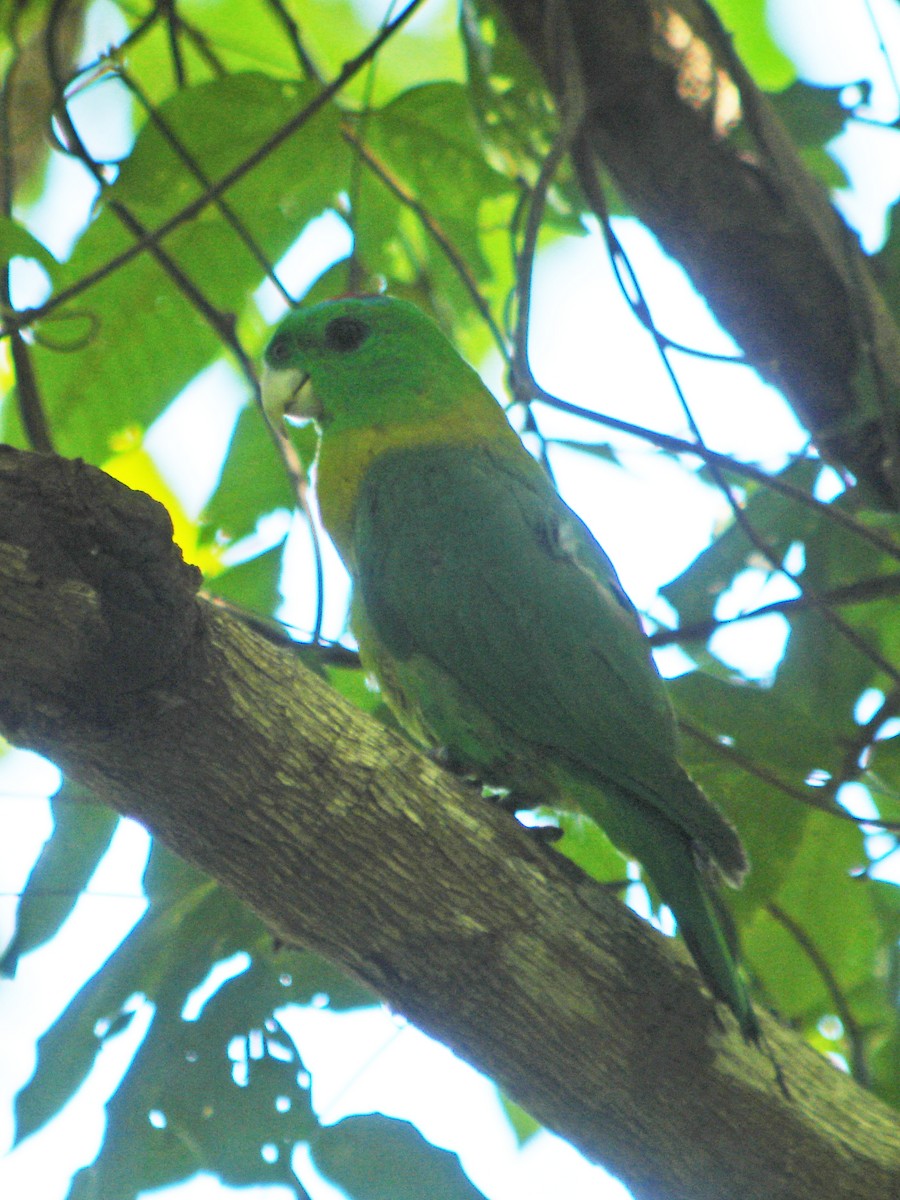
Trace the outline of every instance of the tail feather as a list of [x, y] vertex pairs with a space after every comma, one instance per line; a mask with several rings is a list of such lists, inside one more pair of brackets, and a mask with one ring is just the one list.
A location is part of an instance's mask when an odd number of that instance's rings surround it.
[[730, 916], [720, 898], [696, 871], [692, 883], [695, 895], [690, 898], [690, 909], [703, 912], [700, 921], [687, 913], [683, 896], [677, 904], [675, 898], [667, 896], [658, 883], [660, 893], [675, 915], [683, 937], [707, 985], [715, 996], [730, 1007], [737, 1020], [743, 1036], [749, 1042], [758, 1043], [760, 1039], [760, 1026], [738, 963], [736, 933]]
[[755, 1043], [760, 1041], [760, 1027], [740, 968], [736, 933], [729, 913], [716, 889], [713, 871], [705, 870], [703, 864], [710, 860], [707, 848], [697, 843], [658, 809], [624, 793], [613, 793], [606, 787], [602, 797], [597, 796], [593, 805], [582, 791], [579, 797], [585, 810], [596, 818], [613, 841], [642, 864], [663, 900], [673, 912], [683, 937], [710, 991], [731, 1009], [746, 1040]]

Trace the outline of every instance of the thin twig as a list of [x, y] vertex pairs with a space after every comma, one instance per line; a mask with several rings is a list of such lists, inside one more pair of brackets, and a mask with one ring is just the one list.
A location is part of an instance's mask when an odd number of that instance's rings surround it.
[[517, 315], [514, 342], [514, 395], [519, 398], [518, 386], [520, 381], [527, 383], [532, 377], [528, 355], [528, 347], [534, 262], [549, 189], [562, 163], [583, 127], [586, 113], [584, 88], [570, 15], [567, 8], [556, 0], [551, 0], [545, 15], [545, 36], [553, 45], [554, 64], [562, 84], [559, 106], [559, 128], [542, 163], [528, 202], [522, 246], [516, 260]]
[[869, 1076], [865, 1055], [863, 1034], [842, 992], [836, 976], [821, 952], [807, 932], [777, 904], [770, 902], [765, 905], [765, 911], [790, 934], [817, 972], [830, 997], [836, 1013], [842, 1023], [850, 1050], [851, 1075], [863, 1086], [868, 1086]]
[[323, 80], [311, 57], [303, 45], [298, 24], [281, 0], [264, 0], [283, 27], [286, 35], [300, 67], [306, 77], [322, 85]]
[[263, 615], [201, 589], [199, 594], [208, 602], [226, 612], [264, 637], [273, 644], [301, 657], [313, 654], [316, 660], [327, 665], [349, 669], [361, 669], [359, 653], [338, 642], [324, 638], [317, 643], [302, 638], [308, 636], [297, 627], [278, 618]]
[[[116, 73], [125, 85], [135, 96], [146, 112], [150, 120], [204, 190], [212, 186], [208, 177], [192, 154], [147, 96], [133, 76], [124, 67], [117, 67]], [[293, 304], [293, 298], [281, 282], [269, 259], [262, 250], [242, 220], [226, 200], [221, 197], [216, 200], [216, 207], [224, 219], [232, 228], [237, 236], [288, 305]]]
[[900, 822], [871, 817], [861, 818], [855, 816], [842, 807], [832, 803], [824, 804], [811, 794], [780, 778], [775, 772], [763, 767], [731, 745], [724, 743], [706, 731], [679, 717], [678, 724], [680, 729], [690, 737], [711, 749], [719, 756], [742, 768], [746, 773], [807, 807], [839, 820], [851, 823], [855, 826], [873, 826], [893, 832], [900, 832]]
[[876, 547], [893, 560], [900, 562], [900, 547], [876, 531], [868, 527], [833, 505], [825, 504], [810, 494], [767, 473], [760, 468], [698, 445], [693, 441], [638, 425], [574, 404], [546, 391], [533, 380], [534, 398], [561, 411], [652, 444], [670, 453], [695, 455], [708, 465], [714, 463], [726, 470], [779, 493], [849, 531]]
[[529, 403], [529, 382], [533, 380], [528, 347], [529, 341], [533, 276], [538, 241], [550, 186], [582, 127], [585, 113], [584, 94], [569, 15], [562, 5], [553, 3], [547, 11], [547, 35], [555, 38], [563, 89], [560, 105], [560, 126], [542, 163], [525, 210], [525, 227], [521, 247], [516, 255], [515, 266], [517, 309], [513, 340], [513, 354], [510, 379], [513, 396], [526, 407], [526, 429], [539, 437], [542, 464], [553, 478], [546, 441]]
[[[54, 447], [31, 356], [31, 348], [25, 341], [19, 329], [11, 337], [11, 355], [16, 381], [16, 401], [25, 434], [32, 448], [42, 453], [53, 453]], [[16, 159], [11, 114], [15, 82], [20, 60], [15, 28], [11, 28], [10, 39], [14, 52], [0, 89], [0, 177], [2, 184], [0, 203], [4, 217], [11, 218], [15, 188]], [[7, 311], [12, 311], [10, 263], [6, 262], [0, 272], [0, 303]]]
[[[713, 633], [722, 628], [772, 615], [794, 612], [812, 607], [808, 596], [802, 595], [772, 602], [728, 618], [712, 618], [671, 629], [659, 629], [648, 636], [651, 643], [655, 647], [678, 645], [707, 640]], [[840, 606], [864, 603], [900, 595], [900, 572], [836, 587], [821, 593], [820, 599], [826, 603]]]
[[185, 86], [187, 81], [181, 48], [178, 41], [179, 19], [176, 7], [176, 0], [163, 0], [162, 6], [165, 14], [166, 26], [174, 77], [177, 89], [181, 91]]
[[495, 321], [486, 300], [481, 294], [467, 264], [438, 222], [418, 199], [409, 192], [351, 129], [345, 127], [342, 132], [344, 137], [377, 179], [406, 207], [413, 213], [450, 263], [489, 329], [501, 356], [508, 362], [510, 357], [504, 336]]
[[[364, 281], [357, 234], [357, 215], [360, 209], [360, 200], [362, 176], [361, 169], [361, 156], [351, 156], [350, 169], [347, 191], [348, 203], [346, 216], [352, 237], [352, 249], [348, 262], [348, 290], [352, 295], [363, 291]], [[378, 64], [378, 59], [373, 59], [368, 66], [363, 87], [363, 95], [357, 121], [359, 131], [357, 136], [362, 140], [368, 121], [375, 84]], [[388, 23], [396, 0], [389, 0], [382, 22], [382, 27]], [[342, 131], [346, 136], [347, 122]]]
[[125, 250], [97, 269], [50, 298], [40, 306], [12, 315], [0, 333], [0, 338], [15, 329], [45, 318], [62, 304], [80, 294], [126, 264], [146, 250], [151, 250], [178, 228], [193, 219], [249, 173], [310, 120], [347, 84], [424, 1], [410, 0], [408, 4], [393, 22], [374, 38], [360, 54], [345, 64], [338, 76], [299, 112], [271, 135], [256, 149], [202, 194], [187, 204], [155, 229], [148, 231]]

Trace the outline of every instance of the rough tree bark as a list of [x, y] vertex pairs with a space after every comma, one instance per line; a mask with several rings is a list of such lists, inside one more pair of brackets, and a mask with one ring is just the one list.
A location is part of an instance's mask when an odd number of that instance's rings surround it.
[[534, 842], [513, 820], [341, 698], [293, 657], [196, 597], [197, 575], [172, 544], [169, 520], [161, 506], [83, 464], [0, 448], [0, 728], [16, 744], [37, 749], [123, 814], [135, 817], [173, 849], [241, 896], [284, 941], [316, 949], [362, 979], [399, 1011], [489, 1074], [538, 1119], [618, 1174], [641, 1200], [860, 1198], [895, 1194], [900, 1182], [900, 1141], [895, 1116], [772, 1020], [764, 1018], [766, 1037], [784, 1073], [790, 1096], [779, 1091], [769, 1059], [743, 1044], [728, 1013], [717, 1011], [679, 945], [661, 937], [559, 856]]
[[766, 96], [758, 90], [736, 55], [714, 11], [701, 0], [494, 0], [564, 108], [579, 94], [586, 118], [571, 155], [589, 205], [603, 216], [597, 164], [607, 168], [635, 212], [656, 234], [665, 249], [680, 261], [722, 324], [732, 334], [759, 373], [783, 391], [825, 458], [848, 468], [869, 493], [873, 505], [900, 507], [900, 331], [887, 309], [856, 240], [831, 205], [823, 187], [810, 174]]

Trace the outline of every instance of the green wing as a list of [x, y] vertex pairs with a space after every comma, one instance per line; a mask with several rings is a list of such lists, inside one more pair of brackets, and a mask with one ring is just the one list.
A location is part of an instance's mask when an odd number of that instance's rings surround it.
[[490, 720], [531, 748], [569, 763], [576, 772], [659, 811], [716, 859], [727, 876], [738, 879], [747, 865], [737, 835], [677, 763], [674, 717], [635, 613], [602, 549], [533, 463], [512, 460], [487, 448], [427, 447], [383, 454], [370, 468], [359, 497], [354, 528], [355, 584], [369, 628], [388, 653], [401, 662], [421, 655], [445, 674]]

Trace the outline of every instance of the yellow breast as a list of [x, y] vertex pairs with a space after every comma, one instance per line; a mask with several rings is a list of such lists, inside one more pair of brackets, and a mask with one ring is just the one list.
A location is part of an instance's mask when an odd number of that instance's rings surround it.
[[509, 425], [501, 408], [494, 402], [480, 405], [474, 413], [463, 408], [412, 424], [355, 427], [323, 432], [318, 459], [316, 488], [322, 520], [351, 574], [354, 569], [352, 546], [353, 517], [359, 490], [368, 470], [375, 459], [388, 451], [426, 445], [501, 446], [509, 439], [510, 447], [524, 453], [517, 436]]

